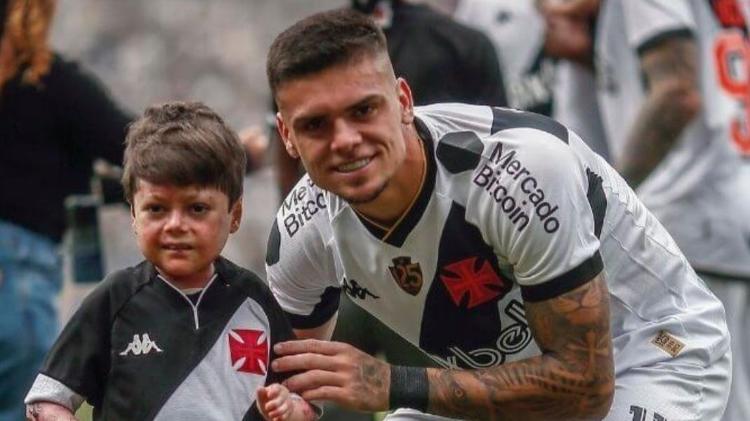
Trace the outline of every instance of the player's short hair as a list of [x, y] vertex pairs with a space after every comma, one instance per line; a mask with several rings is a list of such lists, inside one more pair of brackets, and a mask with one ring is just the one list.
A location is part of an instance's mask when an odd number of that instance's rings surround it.
[[297, 22], [277, 36], [270, 48], [267, 59], [267, 75], [272, 94], [275, 99], [278, 88], [285, 82], [313, 74], [339, 64], [343, 64], [367, 54], [375, 55], [387, 53], [386, 37], [379, 26], [367, 15], [351, 9], [343, 8], [314, 14]]
[[132, 205], [138, 181], [143, 180], [156, 184], [183, 186], [197, 185], [204, 187], [214, 187], [228, 195], [230, 207], [242, 196], [246, 157], [237, 135], [211, 108], [199, 102], [182, 102], [176, 101], [148, 107], [142, 116], [130, 125], [125, 141], [124, 168], [122, 183], [126, 200]]

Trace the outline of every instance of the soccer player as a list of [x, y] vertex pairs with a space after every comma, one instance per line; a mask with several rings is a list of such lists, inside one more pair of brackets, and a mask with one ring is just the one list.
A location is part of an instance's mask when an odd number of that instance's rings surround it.
[[84, 399], [94, 406], [94, 419], [244, 420], [312, 420], [318, 417], [310, 405], [277, 383], [284, 378], [267, 367], [273, 359], [272, 344], [294, 337], [287, 321], [266, 285], [252, 273], [219, 256], [229, 235], [239, 229], [245, 156], [236, 134], [210, 109], [203, 104], [175, 102], [149, 108], [129, 129], [124, 157], [123, 187], [131, 209], [136, 240], [146, 260], [139, 265], [112, 273], [87, 298], [58, 338], [25, 400], [30, 420], [70, 419]]
[[[390, 419], [428, 419], [432, 416], [477, 419], [653, 419], [682, 420], [716, 419], [723, 410], [729, 383], [729, 342], [722, 305], [695, 274], [669, 235], [614, 170], [563, 125], [539, 115], [493, 107], [447, 104], [414, 108], [408, 82], [395, 77], [386, 52], [384, 35], [369, 19], [347, 11], [331, 11], [305, 18], [278, 35], [268, 54], [267, 73], [278, 106], [277, 125], [288, 153], [300, 157], [308, 172], [280, 207], [269, 240], [266, 262], [270, 286], [302, 340], [277, 343], [274, 370], [298, 371], [284, 385], [306, 399], [324, 399], [364, 411], [399, 409]], [[354, 301], [432, 357], [442, 368], [391, 366], [346, 344], [326, 341], [336, 321], [338, 291], [343, 288]]]
[[745, 347], [750, 339], [746, 322], [750, 316], [750, 245], [742, 232], [749, 215], [741, 207], [750, 194], [748, 188], [739, 184], [741, 169], [737, 152], [750, 146], [750, 121], [748, 117], [748, 68], [747, 25], [738, 0], [669, 0], [649, 1], [637, 0], [577, 1], [548, 5], [546, 10], [567, 9], [567, 14], [586, 15], [586, 8], [597, 20], [594, 49], [601, 114], [615, 165], [643, 201], [667, 229], [697, 272], [724, 304], [732, 340], [733, 358], [732, 390], [724, 421], [750, 419], [750, 358]]

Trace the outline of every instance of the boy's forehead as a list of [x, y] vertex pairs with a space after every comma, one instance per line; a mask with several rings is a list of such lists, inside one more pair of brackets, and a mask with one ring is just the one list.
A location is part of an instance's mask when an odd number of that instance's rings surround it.
[[135, 196], [148, 197], [169, 197], [173, 196], [184, 197], [194, 197], [220, 194], [225, 195], [217, 186], [193, 184], [185, 185], [180, 185], [172, 183], [158, 183], [142, 179], [138, 179], [136, 183], [136, 192]]

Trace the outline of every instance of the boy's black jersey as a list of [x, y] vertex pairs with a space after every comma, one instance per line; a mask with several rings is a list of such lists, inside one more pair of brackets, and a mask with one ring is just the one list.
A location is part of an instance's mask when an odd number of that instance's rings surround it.
[[258, 387], [284, 380], [270, 370], [270, 362], [275, 356], [272, 350], [273, 344], [292, 338], [292, 331], [281, 309], [264, 283], [254, 274], [237, 266], [221, 257], [215, 263], [215, 276], [194, 302], [158, 275], [153, 265], [148, 262], [111, 274], [90, 294], [65, 328], [48, 356], [25, 402], [55, 401], [74, 410], [84, 399], [94, 406], [94, 419], [262, 420], [254, 403]]

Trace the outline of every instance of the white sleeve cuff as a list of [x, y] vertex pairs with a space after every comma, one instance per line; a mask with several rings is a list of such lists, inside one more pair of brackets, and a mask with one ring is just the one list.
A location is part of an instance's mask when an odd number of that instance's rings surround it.
[[31, 388], [25, 398], [24, 403], [28, 405], [37, 402], [44, 401], [56, 403], [66, 407], [74, 413], [83, 402], [84, 398], [62, 383], [57, 380], [43, 374], [38, 374]]

